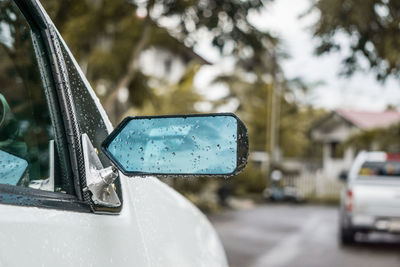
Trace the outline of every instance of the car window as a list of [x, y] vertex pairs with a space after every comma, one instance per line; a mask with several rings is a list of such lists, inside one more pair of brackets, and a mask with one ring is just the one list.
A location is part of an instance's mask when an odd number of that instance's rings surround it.
[[388, 161], [382, 162], [372, 161], [368, 161], [364, 163], [363, 164], [360, 169], [359, 174], [360, 177], [365, 176], [385, 176], [396, 177], [400, 177], [400, 161]]
[[70, 193], [70, 189], [65, 186], [61, 177], [59, 163], [55, 147], [55, 137], [43, 84], [35, 56], [30, 27], [25, 18], [16, 5], [11, 1], [0, 0], [0, 7], [0, 184], [4, 184], [27, 187], [51, 191]]

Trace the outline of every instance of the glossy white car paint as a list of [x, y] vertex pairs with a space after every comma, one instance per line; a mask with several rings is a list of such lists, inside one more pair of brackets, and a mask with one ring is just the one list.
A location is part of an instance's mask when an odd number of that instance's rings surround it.
[[[185, 198], [168, 186], [155, 178], [129, 178], [120, 174], [123, 199], [123, 207], [121, 213], [117, 215], [84, 213], [58, 210], [7, 205], [0, 204], [0, 266], [135, 266], [192, 267], [201, 266], [208, 267], [227, 266], [226, 256], [217, 234], [205, 216]], [[108, 117], [84, 75], [80, 72], [87, 87], [103, 117], [108, 130], [112, 130]]]
[[0, 205], [0, 266], [205, 266], [227, 266], [225, 255], [219, 240], [213, 228], [203, 214], [184, 198], [166, 185], [154, 178], [135, 178], [121, 177], [124, 201], [124, 207], [120, 215], [104, 215], [5, 205]]

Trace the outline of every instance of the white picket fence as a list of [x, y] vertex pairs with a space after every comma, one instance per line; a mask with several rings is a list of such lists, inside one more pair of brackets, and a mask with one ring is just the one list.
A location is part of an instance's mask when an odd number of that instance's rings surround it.
[[295, 187], [300, 194], [306, 198], [313, 197], [339, 197], [341, 191], [344, 185], [337, 179], [328, 179], [322, 176], [320, 171], [314, 172], [305, 172], [299, 175], [288, 176], [284, 176], [282, 180], [284, 186], [290, 186]]

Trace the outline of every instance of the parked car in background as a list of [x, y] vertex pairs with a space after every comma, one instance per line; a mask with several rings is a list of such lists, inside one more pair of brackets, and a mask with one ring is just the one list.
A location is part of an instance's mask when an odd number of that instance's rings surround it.
[[295, 186], [285, 185], [282, 183], [283, 175], [280, 170], [272, 170], [270, 178], [270, 185], [263, 190], [262, 195], [265, 200], [273, 202], [285, 202], [300, 203], [305, 201], [304, 197]]
[[[114, 129], [95, 94], [61, 36], [38, 1], [34, 0], [0, 0], [0, 220], [0, 266], [228, 266], [222, 245], [212, 226], [203, 214], [185, 198], [153, 176], [231, 176], [243, 169], [247, 161], [248, 147], [247, 131], [242, 122], [233, 114], [205, 114], [166, 116], [129, 117]], [[145, 178], [128, 178], [140, 176]]]
[[[371, 152], [363, 151], [358, 154], [352, 165], [346, 180], [346, 187], [341, 196], [340, 217], [340, 240], [343, 245], [354, 243], [356, 232], [368, 233], [374, 231], [381, 231], [393, 233], [400, 233], [400, 155], [383, 152]], [[346, 178], [343, 174], [342, 179]]]
[[275, 202], [287, 202], [298, 203], [302, 203], [305, 201], [304, 197], [300, 194], [297, 188], [293, 186], [286, 186], [282, 187], [272, 186], [264, 189], [262, 194], [264, 199], [268, 201]]

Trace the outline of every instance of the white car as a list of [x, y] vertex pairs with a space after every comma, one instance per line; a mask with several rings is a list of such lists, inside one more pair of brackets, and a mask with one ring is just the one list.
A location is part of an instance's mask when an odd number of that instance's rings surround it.
[[248, 148], [247, 132], [241, 121], [232, 114], [212, 114], [148, 117], [129, 117], [114, 129], [95, 94], [65, 43], [39, 2], [35, 0], [0, 0], [0, 227], [0, 266], [208, 266], [227, 266], [226, 256], [216, 232], [203, 214], [186, 199], [153, 176], [231, 176], [243, 169], [247, 160]]
[[357, 232], [368, 233], [374, 231], [381, 231], [395, 233], [400, 233], [400, 155], [381, 152], [369, 152], [363, 151], [358, 154], [352, 165], [347, 178], [347, 185], [341, 196], [340, 223], [340, 240], [344, 245], [353, 243]]

